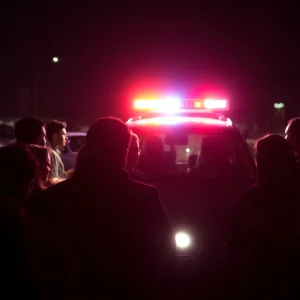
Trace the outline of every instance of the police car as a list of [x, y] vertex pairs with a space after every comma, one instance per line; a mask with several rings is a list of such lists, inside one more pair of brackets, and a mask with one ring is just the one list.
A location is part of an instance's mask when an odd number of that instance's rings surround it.
[[64, 164], [65, 170], [66, 171], [75, 168], [77, 157], [78, 152], [81, 147], [85, 144], [86, 138], [86, 133], [84, 132], [67, 132], [68, 140], [65, 147], [61, 150], [61, 157]]
[[159, 188], [161, 198], [172, 221], [176, 232], [175, 236], [179, 258], [193, 260], [205, 259], [223, 251], [231, 229], [232, 221], [239, 197], [255, 180], [255, 165], [247, 143], [235, 124], [230, 119], [225, 117], [224, 113], [230, 108], [227, 99], [211, 99], [183, 100], [175, 98], [167, 98], [165, 99], [142, 99], [134, 101], [134, 107], [137, 112], [137, 116], [127, 121], [133, 132], [139, 135], [141, 152], [140, 160], [136, 168], [137, 172], [143, 175], [146, 180]]

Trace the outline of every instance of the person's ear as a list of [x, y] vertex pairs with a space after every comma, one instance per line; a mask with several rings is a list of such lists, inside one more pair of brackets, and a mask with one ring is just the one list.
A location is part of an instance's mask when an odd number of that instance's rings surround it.
[[52, 135], [52, 140], [56, 140], [58, 135], [59, 134], [55, 133]]

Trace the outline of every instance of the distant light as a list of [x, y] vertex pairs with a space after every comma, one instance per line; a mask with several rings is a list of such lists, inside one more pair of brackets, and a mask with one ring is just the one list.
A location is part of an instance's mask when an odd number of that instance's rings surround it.
[[284, 106], [284, 103], [280, 102], [282, 103], [274, 103], [274, 108], [276, 109], [280, 109], [284, 108], [285, 104]]
[[190, 153], [190, 148], [186, 148], [186, 153]]
[[191, 242], [190, 236], [186, 233], [182, 232], [178, 233], [177, 233], [175, 237], [177, 247], [181, 248], [185, 248], [189, 247], [189, 246]]
[[202, 106], [202, 102], [201, 101], [197, 101], [194, 103], [194, 107], [197, 108], [201, 108]]
[[59, 58], [57, 57], [53, 57], [52, 61], [55, 63], [58, 63], [59, 62]]

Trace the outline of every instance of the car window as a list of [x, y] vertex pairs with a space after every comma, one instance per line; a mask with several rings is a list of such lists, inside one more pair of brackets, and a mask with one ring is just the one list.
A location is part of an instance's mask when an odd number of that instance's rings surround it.
[[253, 163], [251, 155], [247, 146], [237, 131], [231, 128], [203, 128], [203, 129], [192, 127], [164, 127], [162, 126], [154, 128], [149, 126], [137, 126], [132, 128], [135, 133], [139, 136], [140, 140], [141, 154], [139, 162], [137, 166], [137, 170], [151, 177], [160, 175], [193, 174], [206, 178], [227, 178], [230, 174], [250, 180], [254, 179]]
[[72, 151], [74, 152], [78, 152], [80, 148], [84, 145], [86, 141], [86, 137], [84, 136], [71, 136], [73, 137], [69, 137], [69, 145]]

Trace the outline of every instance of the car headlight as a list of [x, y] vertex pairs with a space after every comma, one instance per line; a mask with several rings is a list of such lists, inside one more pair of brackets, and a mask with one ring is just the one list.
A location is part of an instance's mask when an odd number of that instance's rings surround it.
[[183, 232], [178, 232], [175, 236], [175, 238], [176, 244], [178, 248], [184, 249], [189, 247], [191, 243], [191, 239], [189, 235], [187, 233]]

